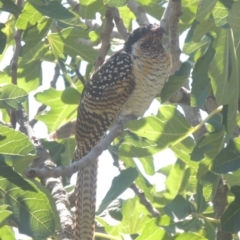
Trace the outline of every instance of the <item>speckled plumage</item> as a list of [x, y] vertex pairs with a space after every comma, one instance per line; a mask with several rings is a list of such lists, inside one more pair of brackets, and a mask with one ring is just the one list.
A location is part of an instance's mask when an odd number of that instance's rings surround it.
[[[84, 156], [98, 143], [112, 123], [120, 116], [133, 115], [137, 117], [142, 116], [149, 106], [157, 94], [159, 94], [164, 84], [168, 78], [171, 68], [171, 60], [170, 56], [164, 49], [161, 42], [163, 31], [161, 28], [155, 25], [150, 25], [139, 28], [132, 33], [126, 42], [123, 49], [115, 54], [96, 71], [86, 85], [83, 93], [81, 102], [78, 109], [78, 114], [76, 128], [76, 148], [74, 160], [79, 160]], [[76, 224], [75, 229], [76, 239], [85, 240], [93, 240], [95, 209], [96, 185], [97, 165], [92, 165], [79, 172], [77, 181], [76, 192], [77, 196], [76, 207]]]

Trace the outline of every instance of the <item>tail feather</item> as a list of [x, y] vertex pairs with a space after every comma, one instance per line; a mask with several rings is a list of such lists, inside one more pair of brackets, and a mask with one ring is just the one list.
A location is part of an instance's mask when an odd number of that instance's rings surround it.
[[93, 240], [93, 235], [95, 228], [95, 211], [96, 195], [97, 173], [97, 168], [99, 164], [95, 163], [85, 168], [81, 171], [78, 174], [77, 184], [76, 189], [76, 214], [75, 235], [75, 239], [86, 240]]

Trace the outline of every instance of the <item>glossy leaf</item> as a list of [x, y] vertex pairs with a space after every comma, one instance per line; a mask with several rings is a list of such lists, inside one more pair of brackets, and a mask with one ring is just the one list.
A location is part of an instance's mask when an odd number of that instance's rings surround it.
[[25, 156], [29, 154], [29, 153], [33, 154], [35, 153], [35, 149], [33, 145], [26, 135], [18, 131], [16, 131], [8, 127], [1, 125], [0, 126], [0, 154], [18, 156]]
[[[13, 213], [13, 219], [18, 226], [20, 231], [23, 233], [33, 237], [33, 238], [40, 239], [46, 238], [51, 235], [52, 235], [55, 229], [55, 224], [54, 220], [53, 213], [49, 204], [47, 197], [35, 187], [32, 183], [25, 180], [15, 172], [7, 165], [1, 161], [0, 164], [0, 189], [4, 194], [4, 199], [6, 204], [10, 205]], [[11, 178], [11, 182], [7, 179]], [[21, 220], [24, 219], [24, 221]]]
[[54, 89], [50, 88], [50, 89], [36, 95], [36, 100], [46, 105], [51, 107], [50, 111], [42, 115], [38, 115], [36, 119], [43, 121], [48, 127], [49, 132], [53, 132], [53, 131], [57, 130], [58, 127], [71, 120], [76, 116], [76, 112], [75, 110], [77, 106], [75, 105], [67, 105], [63, 103], [61, 99], [62, 95], [62, 91], [58, 91]]
[[151, 219], [151, 220], [147, 222], [145, 227], [139, 237], [136, 238], [136, 240], [146, 240], [159, 239], [163, 239], [166, 233], [165, 230], [164, 230], [157, 225], [155, 219]]
[[28, 95], [27, 92], [17, 86], [13, 84], [8, 84], [0, 88], [0, 108], [13, 109], [18, 109], [25, 100], [26, 100]]
[[30, 3], [26, 3], [23, 9], [16, 22], [16, 27], [23, 30], [27, 29], [28, 25], [35, 25], [39, 20], [42, 16]]
[[4, 221], [6, 221], [12, 214], [13, 213], [9, 210], [9, 206], [7, 205], [3, 205], [1, 206], [0, 207], [0, 225], [2, 225]]
[[199, 3], [198, 11], [197, 12], [196, 19], [200, 22], [205, 20], [209, 17], [213, 10], [217, 1], [218, 0], [204, 0], [206, 1], [202, 1], [200, 5]]
[[77, 39], [80, 37], [88, 37], [88, 32], [80, 29], [72, 28], [68, 28], [63, 30], [59, 33], [53, 33], [48, 35], [48, 39], [52, 50], [56, 58], [61, 57], [61, 58], [69, 56], [74, 57], [78, 55], [83, 59], [91, 63], [93, 63], [96, 57], [97, 51], [94, 49], [90, 47], [81, 45], [82, 44], [77, 43]]

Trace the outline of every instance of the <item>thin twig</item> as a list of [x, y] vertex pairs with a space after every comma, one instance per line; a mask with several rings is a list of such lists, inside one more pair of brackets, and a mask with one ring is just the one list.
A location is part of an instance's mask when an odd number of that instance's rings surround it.
[[180, 67], [180, 56], [181, 52], [179, 46], [179, 32], [178, 28], [179, 18], [180, 17], [182, 13], [181, 6], [181, 0], [169, 0], [168, 4], [166, 8], [162, 17], [160, 25], [164, 28], [165, 32], [165, 37], [163, 40], [165, 47], [169, 48], [172, 59], [172, 68], [171, 75], [173, 75]]
[[68, 177], [89, 165], [93, 164], [101, 154], [104, 150], [106, 150], [113, 140], [122, 132], [124, 128], [124, 124], [128, 121], [132, 119], [131, 117], [127, 117], [117, 122], [116, 124], [106, 137], [101, 140], [99, 144], [98, 144], [94, 147], [92, 149], [88, 154], [81, 159], [72, 163], [71, 165], [67, 166], [63, 166], [55, 168], [44, 168], [40, 169], [36, 168], [30, 168], [26, 170], [26, 176], [29, 178], [33, 178], [40, 177], [38, 178], [53, 177], [68, 176]]
[[80, 72], [78, 67], [75, 63], [74, 66], [75, 72], [79, 80], [80, 80], [84, 87], [85, 83], [85, 80], [83, 76]]
[[[62, 228], [60, 232], [57, 232], [58, 239], [73, 239], [73, 220], [71, 215], [70, 206], [68, 200], [68, 196], [63, 186], [60, 178], [42, 178], [41, 181], [48, 189], [51, 193], [55, 202], [57, 210], [59, 213], [61, 226]], [[35, 135], [28, 121], [28, 117], [23, 107], [22, 107], [16, 111], [17, 120], [20, 126], [20, 130], [27, 135], [34, 145], [36, 149], [39, 158], [34, 160], [33, 166], [37, 167], [41, 166], [42, 168], [43, 166], [51, 168], [55, 167], [55, 164], [50, 160], [50, 156], [46, 149], [42, 146], [39, 140]]]
[[129, 8], [135, 15], [137, 19], [136, 19], [138, 24], [140, 25], [138, 26], [141, 26], [149, 24], [149, 20], [148, 19], [145, 11], [142, 6], [138, 4], [135, 0], [129, 0], [127, 4], [127, 5]]
[[113, 7], [109, 8], [111, 12], [115, 23], [118, 31], [122, 36], [124, 40], [128, 40], [127, 39], [129, 35], [129, 33], [127, 29], [124, 24], [122, 19], [117, 8], [116, 7]]
[[108, 7], [107, 7], [105, 15], [105, 24], [104, 29], [101, 35], [102, 42], [101, 47], [98, 52], [98, 55], [94, 63], [94, 65], [95, 69], [96, 69], [103, 64], [104, 61], [108, 51], [110, 47], [111, 33], [114, 26], [113, 21], [113, 17], [111, 13], [111, 12]]
[[58, 64], [56, 64], [54, 68], [54, 73], [53, 78], [50, 83], [50, 85], [52, 88], [56, 88], [56, 84], [58, 79], [60, 75], [60, 68]]

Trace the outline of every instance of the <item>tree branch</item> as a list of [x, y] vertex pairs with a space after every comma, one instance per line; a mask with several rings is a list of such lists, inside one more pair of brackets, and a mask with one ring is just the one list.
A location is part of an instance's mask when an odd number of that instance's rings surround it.
[[173, 75], [180, 67], [180, 56], [181, 52], [179, 46], [179, 32], [178, 28], [179, 18], [180, 17], [182, 13], [181, 6], [181, 0], [169, 0], [167, 7], [165, 10], [163, 15], [161, 21], [160, 25], [165, 29], [166, 33], [165, 32], [166, 35], [163, 40], [167, 48], [169, 47], [171, 56], [172, 56], [172, 68], [171, 75]]
[[126, 118], [119, 120], [113, 128], [106, 137], [101, 140], [99, 144], [98, 144], [94, 147], [92, 149], [87, 155], [77, 161], [74, 162], [68, 166], [63, 166], [55, 168], [50, 168], [46, 167], [41, 169], [35, 168], [30, 168], [26, 170], [26, 177], [31, 178], [40, 177], [38, 178], [54, 177], [54, 178], [62, 176], [66, 176], [68, 177], [89, 165], [93, 164], [101, 154], [102, 152], [108, 148], [111, 143], [124, 129], [124, 124], [128, 121], [134, 118], [132, 117], [126, 117]]
[[[56, 204], [56, 207], [60, 217], [61, 227], [62, 227], [60, 232], [57, 232], [58, 239], [73, 239], [73, 221], [70, 210], [70, 205], [68, 200], [68, 196], [63, 186], [60, 178], [41, 178], [41, 182], [46, 186], [51, 193]], [[55, 164], [50, 160], [50, 156], [45, 148], [41, 145], [40, 141], [36, 137], [28, 121], [27, 114], [22, 106], [16, 113], [17, 119], [20, 126], [20, 131], [27, 135], [34, 145], [36, 149], [39, 158], [34, 160], [33, 166], [38, 167], [43, 167], [54, 168]]]
[[94, 63], [94, 65], [95, 69], [96, 69], [103, 64], [104, 61], [110, 47], [111, 35], [112, 30], [114, 26], [113, 22], [113, 17], [111, 12], [109, 8], [107, 7], [105, 15], [105, 24], [104, 29], [101, 35], [102, 42], [101, 47], [98, 52], [98, 55]]
[[118, 31], [120, 33], [124, 40], [128, 40], [127, 39], [129, 35], [129, 33], [127, 29], [124, 24], [122, 19], [117, 8], [113, 7], [109, 8], [113, 17], [115, 23]]
[[143, 7], [140, 5], [134, 0], [129, 0], [127, 4], [127, 5], [129, 8], [135, 15], [137, 19], [135, 20], [138, 22], [139, 26], [141, 26], [149, 24], [149, 20], [148, 19], [145, 11]]

